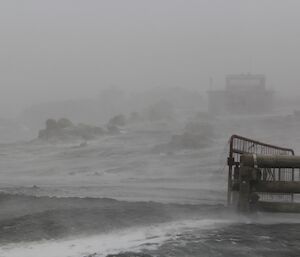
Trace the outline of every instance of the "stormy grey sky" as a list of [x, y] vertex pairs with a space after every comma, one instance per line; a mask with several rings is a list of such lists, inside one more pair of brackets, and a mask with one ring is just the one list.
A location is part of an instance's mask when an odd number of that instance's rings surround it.
[[170, 86], [174, 85], [207, 90], [210, 76], [214, 78], [215, 87], [223, 86], [225, 75], [229, 73], [251, 72], [266, 74], [268, 84], [276, 89], [296, 90], [300, 82], [300, 26], [300, 1], [295, 0], [139, 0], [20, 0], [0, 0], [0, 116], [15, 114], [24, 107], [36, 102], [49, 101], [92, 96], [98, 93], [101, 88], [113, 84], [126, 88], [150, 87], [160, 85]]

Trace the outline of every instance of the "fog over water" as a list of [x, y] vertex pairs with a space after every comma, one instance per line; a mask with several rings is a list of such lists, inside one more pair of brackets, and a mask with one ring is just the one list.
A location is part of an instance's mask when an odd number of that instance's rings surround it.
[[[300, 152], [300, 104], [299, 100], [300, 34], [299, 1], [261, 0], [244, 1], [232, 0], [147, 0], [83, 1], [76, 0], [28, 1], [5, 0], [0, 2], [0, 257], [164, 257], [168, 256], [205, 257], [258, 256], [295, 257], [300, 255], [300, 235], [299, 214], [255, 212], [246, 216], [227, 206], [228, 157], [230, 136], [236, 134], [295, 150], [296, 154]], [[263, 198], [269, 205], [279, 200], [288, 205], [291, 195], [273, 195]], [[253, 153], [254, 145], [246, 145], [241, 151]], [[295, 168], [293, 180], [300, 182], [300, 171]], [[295, 196], [294, 201], [299, 202], [300, 198]]]
[[126, 89], [155, 87], [160, 86], [181, 86], [206, 91], [209, 85], [209, 77], [213, 78], [215, 87], [222, 87], [226, 74], [246, 72], [262, 73], [267, 76], [270, 86], [281, 91], [291, 90], [297, 92], [299, 80], [298, 68], [299, 64], [299, 54], [298, 47], [300, 39], [298, 24], [300, 19], [298, 14], [299, 2], [294, 0], [282, 1], [265, 0], [243, 1], [192, 1], [169, 0], [159, 1], [140, 1], [136, 0], [118, 1], [47, 1], [29, 0], [25, 2], [12, 0], [0, 2], [0, 29], [1, 33], [0, 64], [1, 69], [0, 84], [1, 91], [0, 102], [1, 116], [17, 115], [22, 109], [36, 103], [93, 96], [108, 85], [117, 85]]

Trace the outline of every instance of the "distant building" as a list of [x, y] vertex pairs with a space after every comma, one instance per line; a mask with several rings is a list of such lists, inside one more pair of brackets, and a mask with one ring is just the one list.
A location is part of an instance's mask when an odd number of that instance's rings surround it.
[[244, 74], [239, 75], [228, 75], [226, 78], [226, 86], [224, 90], [212, 90], [208, 91], [208, 107], [210, 112], [217, 114], [255, 114], [264, 113], [268, 111], [272, 108], [273, 92], [272, 90], [266, 90], [266, 80], [264, 75]]

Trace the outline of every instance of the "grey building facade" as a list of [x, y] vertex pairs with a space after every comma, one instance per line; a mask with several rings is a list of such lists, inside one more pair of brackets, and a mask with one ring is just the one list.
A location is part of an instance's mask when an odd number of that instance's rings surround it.
[[228, 75], [226, 78], [226, 86], [224, 90], [208, 90], [208, 108], [209, 112], [216, 114], [258, 114], [267, 112], [272, 109], [273, 98], [274, 92], [266, 88], [266, 80], [264, 75], [258, 74], [241, 74], [237, 75]]

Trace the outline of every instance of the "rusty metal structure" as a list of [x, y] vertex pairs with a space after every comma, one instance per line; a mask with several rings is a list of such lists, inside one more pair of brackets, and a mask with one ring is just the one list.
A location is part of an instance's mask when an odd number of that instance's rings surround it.
[[[250, 209], [251, 202], [256, 201], [262, 209], [272, 209], [289, 210], [291, 209], [289, 204], [294, 203], [294, 195], [300, 193], [300, 157], [296, 156], [293, 149], [281, 147], [264, 143], [251, 139], [236, 135], [232, 135], [229, 142], [228, 171], [228, 189], [227, 198], [228, 206], [234, 206], [242, 211], [246, 211]], [[278, 202], [281, 205], [278, 207]]]

